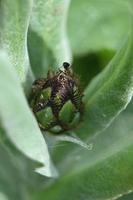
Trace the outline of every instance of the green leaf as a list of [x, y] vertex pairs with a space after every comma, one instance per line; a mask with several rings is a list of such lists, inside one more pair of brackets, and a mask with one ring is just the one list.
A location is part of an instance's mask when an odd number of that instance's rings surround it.
[[24, 184], [22, 181], [21, 176], [18, 172], [18, 170], [15, 165], [17, 164], [11, 159], [10, 153], [5, 146], [0, 143], [0, 161], [1, 159], [0, 168], [0, 200], [7, 200], [8, 198], [11, 200], [19, 200], [17, 199], [23, 200], [27, 199], [26, 196], [26, 192]]
[[80, 78], [80, 83], [82, 88], [88, 87], [87, 86], [94, 77], [104, 69], [113, 57], [114, 56], [116, 52], [112, 50], [105, 49], [103, 50], [102, 50], [94, 52], [89, 52], [85, 55], [78, 56], [74, 56], [73, 61], [73, 62], [72, 66], [74, 71]]
[[0, 129], [1, 138], [0, 145], [0, 162], [1, 160], [0, 169], [0, 191], [1, 191], [9, 197], [9, 200], [29, 200], [30, 198], [29, 199], [30, 192], [32, 187], [35, 187], [36, 189], [40, 187], [44, 184], [44, 176], [41, 176], [34, 172], [34, 170], [38, 165], [37, 163], [32, 160], [31, 160], [18, 150], [11, 142], [3, 129]]
[[133, 199], [133, 195], [132, 191], [128, 191], [130, 192], [127, 194], [121, 195], [123, 196], [118, 199], [119, 200], [132, 200]]
[[70, 41], [71, 46], [74, 53], [74, 55], [78, 55], [80, 56], [83, 54], [88, 54], [88, 52], [93, 52], [98, 51], [104, 49], [109, 49], [109, 50], [113, 49], [117, 50], [121, 44], [121, 43], [123, 39], [127, 34], [127, 30], [129, 29], [130, 22], [129, 24], [129, 8], [128, 1], [118, 0], [120, 1], [113, 0], [109, 0], [107, 1], [103, 0], [97, 1], [99, 0], [88, 0], [80, 1], [82, 0], [79, 0], [75, 1], [71, 1], [70, 9], [68, 17], [68, 30]]
[[39, 122], [46, 128], [48, 126], [50, 126], [48, 125], [54, 121], [54, 117], [52, 111], [50, 107], [49, 107], [45, 108], [45, 109], [41, 111], [36, 114], [38, 121]]
[[59, 117], [60, 120], [65, 124], [69, 124], [69, 123], [73, 121], [71, 120], [73, 120], [75, 115], [76, 115], [74, 112], [74, 106], [73, 105], [69, 100], [63, 107], [60, 112]]
[[21, 87], [17, 78], [15, 71], [15, 69], [9, 64], [8, 59], [1, 51], [0, 54], [0, 86], [1, 90], [0, 97], [0, 111], [1, 109], [0, 117], [2, 125], [6, 132], [9, 137], [16, 147], [27, 156], [32, 159], [42, 164], [42, 167], [41, 167], [35, 170], [42, 174], [47, 176], [51, 176], [52, 175], [51, 168], [50, 159], [47, 147], [44, 139], [39, 129], [36, 121], [29, 108]]
[[69, 62], [71, 59], [71, 53], [69, 48], [68, 41], [66, 33], [66, 22], [67, 12], [69, 4], [69, 0], [68, 1], [62, 0], [64, 1], [54, 0], [50, 1], [38, 0], [39, 1], [34, 1], [34, 5], [33, 7], [32, 14], [30, 22], [30, 27], [28, 37], [28, 42], [30, 59], [33, 70], [36, 76], [40, 77], [41, 76], [46, 76], [47, 71], [49, 67], [55, 68], [56, 69], [62, 65], [62, 62], [67, 61]]
[[76, 132], [79, 135], [84, 138], [89, 137], [89, 136], [100, 132], [104, 129], [107, 128], [114, 119], [122, 110], [126, 108], [127, 105], [130, 101], [133, 94], [133, 61], [132, 57], [133, 45], [133, 26], [131, 26], [131, 29], [128, 35], [128, 37], [121, 49], [117, 53], [106, 68], [95, 78], [93, 80], [87, 88], [86, 88], [84, 101], [85, 103], [85, 110], [84, 119], [80, 127]]
[[[133, 133], [132, 119], [133, 105], [133, 101], [128, 107], [114, 122], [111, 127], [101, 134], [94, 138], [91, 142], [93, 143], [93, 147], [92, 151], [87, 151], [84, 149], [79, 148], [71, 152], [71, 153], [64, 157], [64, 160], [58, 164], [62, 175], [58, 181], [53, 183], [50, 187], [37, 194], [34, 199], [37, 200], [41, 200], [45, 196], [46, 199], [53, 200], [51, 199], [58, 200], [60, 196], [60, 200], [67, 200], [69, 195], [69, 200], [81, 200], [85, 199], [90, 200], [105, 200], [109, 199], [112, 200], [132, 191], [133, 189], [133, 172], [132, 174], [133, 162], [132, 156], [133, 148]], [[66, 147], [61, 148], [60, 146], [60, 152]]]
[[6, 195], [0, 192], [0, 199], [3, 200], [7, 200], [9, 199], [5, 196]]
[[14, 1], [6, 0], [1, 0], [0, 3], [0, 20], [1, 18], [0, 25], [0, 47], [5, 50], [8, 54], [8, 59], [9, 57], [10, 61], [15, 68], [22, 83], [25, 83], [29, 70], [30, 72], [30, 67], [28, 55], [27, 50], [27, 34], [32, 5], [32, 0], [12, 0]]

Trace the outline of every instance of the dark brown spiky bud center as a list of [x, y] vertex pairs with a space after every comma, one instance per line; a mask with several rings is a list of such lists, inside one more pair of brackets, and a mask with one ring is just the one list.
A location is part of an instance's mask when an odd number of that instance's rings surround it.
[[62, 72], [58, 72], [60, 73], [56, 75], [50, 80], [49, 79], [51, 90], [51, 95], [49, 101], [49, 105], [50, 105], [55, 116], [58, 118], [59, 112], [65, 103], [69, 100], [71, 100], [71, 96], [73, 92], [74, 81], [73, 80], [67, 73], [60, 71]]

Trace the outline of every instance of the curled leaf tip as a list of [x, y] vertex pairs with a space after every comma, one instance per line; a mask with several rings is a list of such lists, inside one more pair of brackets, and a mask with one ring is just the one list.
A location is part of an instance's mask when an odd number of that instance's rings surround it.
[[74, 134], [73, 133], [69, 133], [69, 134], [68, 136], [68, 133], [66, 134], [56, 136], [56, 140], [58, 141], [62, 141], [74, 143], [88, 150], [92, 150], [93, 148], [93, 144], [92, 143], [88, 144], [83, 141], [78, 137]]

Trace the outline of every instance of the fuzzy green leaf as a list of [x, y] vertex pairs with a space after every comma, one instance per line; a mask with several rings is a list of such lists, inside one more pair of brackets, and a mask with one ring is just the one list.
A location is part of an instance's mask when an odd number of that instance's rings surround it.
[[6, 0], [1, 0], [0, 3], [0, 47], [5, 50], [8, 54], [8, 59], [9, 57], [10, 61], [15, 68], [22, 83], [25, 83], [27, 76], [28, 72], [30, 71], [30, 67], [28, 55], [27, 50], [27, 34], [32, 5], [32, 0], [12, 0], [14, 1]]
[[71, 59], [71, 53], [69, 48], [68, 41], [66, 33], [66, 24], [67, 12], [69, 4], [69, 0], [68, 1], [62, 0], [64, 1], [53, 0], [48, 1], [40, 0], [36, 1], [34, 0], [34, 4], [31, 18], [30, 22], [30, 26], [28, 38], [28, 43], [29, 49], [30, 59], [34, 73], [38, 76], [46, 76], [46, 73], [49, 67], [51, 67], [56, 69], [61, 66], [62, 62], [67, 61], [69, 62]]
[[32, 159], [42, 164], [42, 168], [36, 169], [36, 171], [44, 175], [51, 176], [51, 171], [50, 160], [48, 150], [44, 139], [39, 129], [36, 121], [29, 108], [26, 100], [23, 93], [22, 89], [16, 76], [15, 69], [8, 63], [7, 58], [2, 52], [0, 55], [0, 86], [1, 90], [0, 97], [0, 111], [1, 109], [0, 117], [2, 125], [2, 126], [6, 131], [7, 134], [16, 147], [27, 156]]
[[0, 192], [0, 199], [3, 200], [7, 200], [9, 199], [5, 196], [6, 195]]
[[87, 137], [91, 135], [99, 132], [109, 126], [113, 120], [122, 110], [126, 108], [127, 105], [130, 101], [133, 94], [133, 61], [132, 57], [133, 47], [133, 27], [132, 25], [129, 33], [128, 38], [124, 43], [121, 48], [114, 57], [106, 68], [94, 79], [86, 89], [85, 94], [84, 103], [85, 101], [85, 109], [84, 120], [81, 125], [76, 132], [78, 134], [82, 137]]
[[129, 11], [128, 7], [129, 7], [128, 1], [118, 0], [120, 1], [112, 0], [106, 0], [108, 1], [103, 0], [97, 1], [99, 0], [88, 0], [80, 1], [82, 0], [78, 0], [74, 1], [71, 1], [69, 14], [68, 17], [68, 30], [70, 41], [71, 46], [75, 56], [79, 55], [79, 56], [88, 54], [88, 52], [93, 52], [98, 51], [104, 49], [109, 49], [109, 50], [113, 49], [117, 50], [119, 46], [120, 46], [123, 39], [126, 35], [129, 28]]
[[[0, 161], [1, 159], [0, 168], [0, 200], [7, 200], [9, 197], [9, 200], [16, 200], [21, 199], [19, 200], [24, 200], [24, 197], [26, 197], [25, 192], [24, 186], [21, 179], [20, 180], [21, 176], [18, 172], [16, 165], [16, 161], [15, 163], [11, 158], [10, 152], [0, 143]], [[16, 189], [17, 187], [17, 191]], [[21, 183], [20, 181], [21, 180]]]

